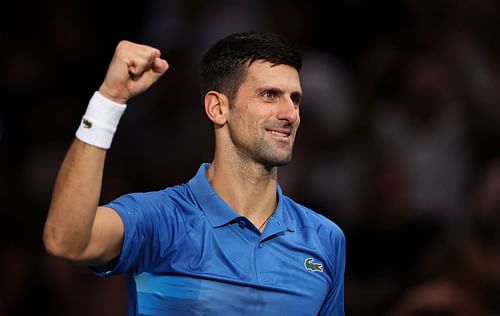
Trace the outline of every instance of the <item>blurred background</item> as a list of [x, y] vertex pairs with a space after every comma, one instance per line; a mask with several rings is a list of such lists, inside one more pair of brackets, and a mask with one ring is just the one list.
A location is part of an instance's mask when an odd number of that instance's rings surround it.
[[46, 0], [42, 1], [9, 1], [2, 5], [0, 56], [0, 90], [3, 96], [0, 105], [0, 315], [126, 315], [126, 290], [123, 276], [100, 279], [82, 267], [75, 267], [45, 254], [41, 240], [43, 225], [57, 171], [91, 96], [100, 85], [118, 40], [126, 39], [159, 47], [171, 66], [167, 75], [145, 94], [130, 101], [108, 156], [102, 199], [103, 204], [127, 192], [156, 190], [191, 179], [201, 162], [212, 160], [212, 129], [205, 118], [198, 89], [198, 60], [211, 43], [233, 31], [260, 30], [280, 32], [299, 45], [304, 57], [302, 121], [292, 163], [280, 171], [280, 183], [288, 195], [332, 219], [341, 226], [347, 236], [347, 266], [345, 282], [346, 315], [500, 315], [500, 40], [500, 2], [493, 0], [468, 0], [340, 1], [228, 0], [206, 1], [199, 0], [81, 1]]

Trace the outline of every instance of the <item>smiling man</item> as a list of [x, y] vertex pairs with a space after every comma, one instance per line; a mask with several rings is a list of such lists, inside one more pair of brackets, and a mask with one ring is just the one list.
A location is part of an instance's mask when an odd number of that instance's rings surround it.
[[201, 87], [206, 115], [213, 124], [215, 133], [215, 153], [212, 163], [203, 163], [196, 174], [189, 182], [154, 192], [126, 194], [104, 206], [98, 206], [106, 153], [126, 104], [130, 98], [146, 90], [168, 70], [169, 65], [155, 48], [124, 41], [119, 43], [103, 83], [91, 100], [58, 175], [44, 232], [44, 240], [47, 250], [54, 255], [91, 266], [100, 275], [126, 273], [128, 278], [129, 315], [344, 315], [345, 238], [339, 227], [327, 218], [297, 203], [282, 193], [277, 181], [277, 169], [291, 161], [294, 141], [300, 122], [300, 105], [303, 95], [300, 82], [301, 55], [287, 40], [277, 34], [252, 32], [234, 34], [222, 39], [207, 51], [201, 62]]

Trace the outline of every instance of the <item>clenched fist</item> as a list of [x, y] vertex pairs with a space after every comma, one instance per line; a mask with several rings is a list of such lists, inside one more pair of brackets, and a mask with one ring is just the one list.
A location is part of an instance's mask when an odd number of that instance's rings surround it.
[[125, 104], [132, 97], [137, 95], [146, 90], [164, 74], [168, 70], [169, 66], [166, 60], [160, 58], [160, 50], [149, 46], [133, 43], [128, 41], [121, 41], [117, 46], [113, 57], [106, 74], [104, 81], [98, 91], [104, 96], [117, 103]]

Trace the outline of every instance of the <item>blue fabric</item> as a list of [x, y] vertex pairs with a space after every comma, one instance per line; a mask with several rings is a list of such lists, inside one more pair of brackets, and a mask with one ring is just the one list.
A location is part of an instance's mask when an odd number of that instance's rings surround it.
[[213, 190], [205, 175], [210, 164], [202, 164], [195, 177], [187, 183], [155, 192], [127, 194], [113, 201], [107, 206], [116, 210], [123, 220], [125, 227], [125, 235], [121, 254], [112, 267], [98, 273], [102, 275], [128, 273], [129, 315], [249, 315], [257, 313], [266, 315], [344, 315], [343, 299], [344, 295], [345, 239], [341, 229], [330, 220], [293, 201], [282, 193], [277, 185], [278, 205], [262, 234], [253, 224], [230, 208]]

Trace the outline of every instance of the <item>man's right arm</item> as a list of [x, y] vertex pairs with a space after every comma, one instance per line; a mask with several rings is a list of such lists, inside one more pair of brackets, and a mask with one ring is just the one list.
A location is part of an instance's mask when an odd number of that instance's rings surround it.
[[[47, 218], [44, 229], [44, 243], [47, 251], [56, 256], [76, 262], [92, 265], [104, 265], [119, 255], [124, 233], [124, 226], [119, 216], [114, 210], [104, 207], [98, 207], [100, 197], [106, 149], [75, 139], [67, 153], [61, 166], [57, 177]], [[99, 90], [100, 95], [109, 100], [119, 104], [124, 104], [132, 97], [146, 90], [167, 71], [169, 66], [165, 60], [161, 59], [159, 49], [124, 41], [118, 44], [104, 81]]]
[[121, 247], [123, 232], [123, 224], [117, 213], [110, 209], [102, 207], [98, 208], [106, 150], [98, 148], [75, 139], [67, 153], [58, 174], [44, 231], [44, 242], [47, 249], [53, 255], [77, 262], [94, 265], [104, 264], [118, 255]]

